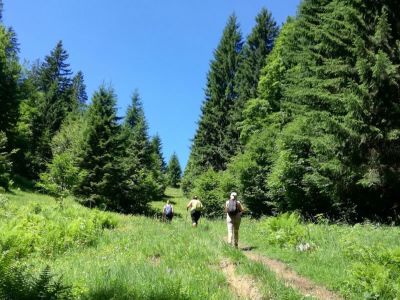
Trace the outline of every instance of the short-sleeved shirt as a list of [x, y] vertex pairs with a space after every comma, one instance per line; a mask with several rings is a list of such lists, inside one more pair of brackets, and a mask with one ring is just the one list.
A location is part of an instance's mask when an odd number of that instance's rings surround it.
[[192, 199], [189, 203], [190, 207], [190, 210], [192, 211], [196, 210], [199, 211], [201, 210], [203, 206], [200, 200], [196, 199]]

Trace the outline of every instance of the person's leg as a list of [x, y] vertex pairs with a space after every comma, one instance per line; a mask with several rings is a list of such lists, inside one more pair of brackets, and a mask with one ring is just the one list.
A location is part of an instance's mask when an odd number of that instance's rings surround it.
[[192, 217], [192, 226], [195, 227], [197, 226], [199, 217], [199, 212], [195, 211], [194, 211], [191, 213]]
[[235, 247], [238, 247], [239, 235], [239, 229], [241, 220], [240, 216], [235, 216], [233, 225], [234, 229], [234, 243]]
[[233, 224], [232, 220], [228, 215], [227, 220], [228, 237], [228, 242], [229, 244], [234, 245], [233, 242]]

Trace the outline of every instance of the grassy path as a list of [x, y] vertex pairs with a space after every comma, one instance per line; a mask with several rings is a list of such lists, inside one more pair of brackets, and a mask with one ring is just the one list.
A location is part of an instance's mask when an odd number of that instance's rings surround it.
[[[318, 299], [338, 300], [342, 298], [324, 287], [313, 282], [309, 279], [301, 276], [282, 262], [253, 251], [251, 246], [243, 247], [240, 248], [247, 250], [243, 252], [248, 261], [246, 263], [252, 262], [261, 264], [265, 268], [265, 272], [273, 272], [279, 280], [283, 281], [285, 285], [300, 293], [304, 297], [312, 297]], [[250, 276], [249, 274], [241, 275], [236, 274], [236, 265], [231, 261], [224, 258], [221, 262], [220, 266], [225, 276], [231, 290], [239, 297], [249, 299], [255, 299], [272, 298], [271, 290], [265, 291], [263, 295], [257, 286], [263, 285], [256, 276]], [[170, 198], [170, 201], [174, 203], [175, 207], [179, 217], [186, 215], [184, 198], [183, 200], [179, 190], [174, 190], [170, 189], [167, 194]], [[161, 203], [156, 203], [155, 207], [161, 210]], [[190, 218], [185, 217], [185, 221], [190, 223]]]

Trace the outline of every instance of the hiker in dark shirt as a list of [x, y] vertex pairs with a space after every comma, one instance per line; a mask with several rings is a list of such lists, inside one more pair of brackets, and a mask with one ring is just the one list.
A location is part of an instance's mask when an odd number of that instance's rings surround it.
[[173, 205], [172, 204], [171, 205], [169, 200], [167, 200], [167, 202], [165, 206], [163, 208], [163, 219], [167, 222], [171, 222], [173, 217], [174, 213]]

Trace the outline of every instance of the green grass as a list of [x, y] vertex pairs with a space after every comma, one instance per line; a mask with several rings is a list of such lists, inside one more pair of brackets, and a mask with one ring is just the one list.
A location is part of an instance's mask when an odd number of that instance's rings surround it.
[[[19, 245], [33, 242], [35, 246], [18, 260], [29, 264], [32, 270], [38, 272], [48, 265], [55, 274], [61, 275], [64, 283], [72, 287], [72, 292], [75, 299], [236, 299], [236, 295], [232, 293], [220, 268], [220, 261], [227, 257], [232, 257], [237, 251], [228, 246], [222, 239], [226, 232], [225, 223], [219, 220], [213, 221], [202, 218], [198, 228], [192, 228], [190, 220], [187, 216], [186, 207], [187, 201], [177, 189], [167, 189], [167, 198], [152, 203], [154, 212], [160, 211], [167, 199], [174, 203], [176, 217], [171, 224], [162, 223], [157, 217], [131, 216], [100, 212], [82, 207], [71, 199], [66, 199], [62, 208], [50, 197], [19, 190], [7, 195], [10, 204], [8, 208], [14, 221], [19, 215], [23, 218], [22, 214], [29, 215], [31, 240], [23, 240]], [[74, 211], [78, 219], [82, 216], [87, 216], [87, 221], [102, 213], [116, 222], [117, 226], [113, 229], [94, 230], [89, 243], [82, 242], [81, 237], [69, 233], [65, 224], [73, 221], [68, 218]], [[268, 281], [276, 282], [275, 291], [264, 288], [265, 295], [283, 295], [277, 299], [285, 299], [287, 289], [275, 279], [273, 275], [264, 269], [269, 279], [262, 279], [264, 283]], [[69, 241], [76, 239], [76, 245], [68, 244], [68, 248], [52, 246], [43, 251], [40, 245], [52, 244], [47, 237], [52, 236]], [[245, 263], [245, 259], [241, 258], [242, 262], [238, 264], [238, 272], [260, 276], [260, 269], [254, 271]], [[11, 217], [0, 220], [0, 226], [6, 226]], [[302, 299], [294, 292], [289, 290], [294, 299]], [[87, 232], [87, 226], [80, 228], [82, 233]], [[45, 222], [37, 222], [43, 218], [47, 218]], [[59, 233], [65, 233], [67, 237], [61, 237]]]
[[263, 231], [259, 221], [248, 221], [243, 223], [241, 230], [242, 236], [245, 242], [253, 247], [259, 252], [272, 258], [278, 259], [286, 263], [300, 274], [312, 280], [340, 293], [348, 299], [363, 299], [364, 295], [358, 292], [349, 290], [348, 285], [353, 280], [352, 275], [354, 265], [360, 262], [360, 257], [364, 249], [373, 249], [377, 247], [381, 249], [398, 249], [400, 238], [400, 231], [398, 227], [380, 226], [369, 224], [351, 226], [345, 225], [309, 224], [303, 226], [306, 228], [306, 237], [305, 241], [310, 243], [314, 248], [310, 251], [299, 252], [295, 246], [280, 246], [269, 243]]
[[[153, 217], [123, 215], [89, 209], [81, 206], [71, 199], [66, 199], [62, 207], [51, 197], [17, 189], [6, 195], [8, 204], [0, 203], [0, 231], [6, 232], [0, 239], [4, 256], [4, 245], [9, 245], [8, 253], [14, 253], [19, 263], [28, 265], [32, 271], [39, 273], [47, 264], [55, 274], [62, 275], [62, 281], [71, 287], [75, 299], [235, 299], [220, 268], [220, 262], [228, 258], [236, 263], [236, 274], [247, 274], [256, 278], [259, 289], [266, 299], [304, 299], [297, 292], [287, 287], [262, 265], [248, 260], [243, 253], [228, 246], [223, 239], [226, 234], [225, 220], [208, 220], [202, 217], [198, 228], [192, 228], [185, 208], [189, 199], [184, 198], [179, 190], [168, 188], [164, 199], [152, 202]], [[400, 229], [393, 227], [366, 225], [351, 226], [343, 225], [301, 225], [307, 241], [314, 245], [313, 251], [297, 252], [294, 245], [280, 245], [272, 243], [265, 233], [265, 222], [243, 219], [241, 229], [241, 241], [263, 254], [286, 262], [299, 273], [340, 293], [350, 299], [360, 299], [364, 294], [348, 288], [353, 265], [359, 261], [358, 247], [373, 247], [396, 248], [400, 239]], [[171, 224], [162, 223], [159, 218], [161, 210], [167, 199], [174, 204], [176, 216]], [[20, 249], [25, 249], [22, 256]]]

